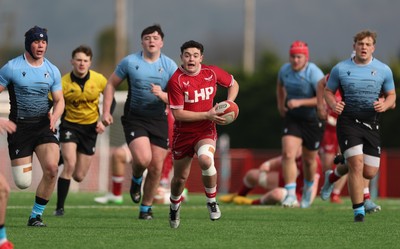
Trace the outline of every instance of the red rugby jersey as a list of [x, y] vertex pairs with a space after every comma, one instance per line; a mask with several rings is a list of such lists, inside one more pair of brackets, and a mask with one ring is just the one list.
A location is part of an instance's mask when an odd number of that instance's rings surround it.
[[[219, 85], [226, 88], [232, 85], [234, 81], [232, 75], [217, 66], [202, 64], [198, 73], [193, 75], [188, 75], [187, 73], [182, 67], [178, 68], [168, 82], [168, 94], [170, 106], [171, 109], [180, 109], [197, 112], [208, 112], [214, 105], [214, 99], [217, 89], [217, 85]], [[196, 131], [209, 129], [215, 127], [215, 124], [209, 120], [205, 120], [193, 122], [184, 122], [175, 120], [175, 132], [196, 132]]]

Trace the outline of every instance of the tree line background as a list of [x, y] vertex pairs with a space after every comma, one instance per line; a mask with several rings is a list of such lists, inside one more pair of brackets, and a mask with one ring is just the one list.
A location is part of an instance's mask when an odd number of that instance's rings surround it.
[[[256, 68], [254, 74], [249, 75], [244, 72], [241, 67], [230, 64], [217, 64], [212, 60], [205, 56], [204, 64], [215, 64], [223, 68], [234, 75], [240, 86], [240, 91], [236, 101], [240, 109], [239, 118], [233, 123], [226, 126], [218, 126], [218, 131], [220, 135], [224, 133], [229, 134], [232, 148], [271, 149], [279, 149], [281, 136], [281, 119], [277, 110], [276, 99], [276, 82], [279, 69], [286, 61], [282, 61], [274, 51], [266, 50], [257, 55]], [[97, 55], [94, 64], [94, 69], [102, 73], [107, 77], [112, 73], [117, 62], [109, 58], [115, 58], [115, 37], [113, 28], [108, 28], [101, 33], [98, 38], [97, 50], [93, 52]], [[381, 115], [381, 127], [383, 147], [388, 148], [393, 148], [400, 147], [400, 135], [398, 122], [400, 121], [400, 106], [395, 109], [388, 111]], [[21, 54], [24, 50], [21, 43], [21, 47], [13, 47], [8, 45], [0, 47], [0, 66], [2, 66], [10, 59]], [[400, 66], [399, 55], [388, 63], [393, 72], [396, 88], [397, 95], [399, 94]], [[332, 58], [331, 62], [322, 64], [314, 61], [322, 70], [324, 73], [328, 73], [333, 66], [340, 60], [336, 58]], [[217, 102], [225, 99], [226, 92], [223, 88], [219, 88], [216, 99]], [[119, 90], [127, 90], [127, 83], [121, 85]]]

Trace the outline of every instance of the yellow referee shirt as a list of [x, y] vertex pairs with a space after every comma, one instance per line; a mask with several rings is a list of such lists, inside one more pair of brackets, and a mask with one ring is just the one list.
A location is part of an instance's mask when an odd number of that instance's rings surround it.
[[80, 124], [92, 124], [98, 121], [99, 115], [99, 105], [100, 95], [103, 91], [107, 83], [107, 79], [101, 74], [91, 70], [89, 70], [90, 75], [88, 80], [85, 82], [83, 90], [79, 84], [72, 81], [71, 77], [71, 73], [65, 74], [62, 78], [62, 85], [65, 103], [64, 119], [69, 122]]

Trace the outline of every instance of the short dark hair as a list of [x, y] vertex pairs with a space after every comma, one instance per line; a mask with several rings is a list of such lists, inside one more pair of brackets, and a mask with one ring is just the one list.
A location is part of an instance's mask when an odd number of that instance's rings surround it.
[[162, 30], [160, 25], [159, 24], [155, 24], [153, 25], [148, 27], [143, 30], [141, 34], [141, 38], [143, 38], [143, 36], [154, 33], [155, 32], [159, 32], [157, 33], [161, 36], [162, 40], [164, 38], [164, 34]]
[[88, 56], [92, 59], [93, 55], [92, 51], [90, 47], [86, 45], [80, 45], [79, 47], [75, 48], [72, 52], [72, 58], [74, 58], [75, 54], [81, 52]]
[[355, 35], [353, 39], [354, 43], [358, 43], [356, 42], [362, 40], [367, 37], [371, 37], [373, 41], [373, 44], [376, 44], [377, 34], [376, 32], [368, 30], [363, 30], [361, 31]]
[[182, 44], [181, 49], [180, 47], [181, 53], [182, 54], [185, 49], [192, 48], [196, 48], [200, 50], [201, 54], [203, 54], [204, 50], [204, 46], [200, 43], [193, 40], [189, 40], [191, 41], [188, 41]]
[[83, 53], [90, 57], [91, 60], [93, 56], [93, 54], [92, 50], [89, 46], [85, 45], [80, 45], [79, 47], [75, 48], [72, 52], [71, 56], [72, 56], [73, 59], [75, 55], [75, 54], [79, 53]]

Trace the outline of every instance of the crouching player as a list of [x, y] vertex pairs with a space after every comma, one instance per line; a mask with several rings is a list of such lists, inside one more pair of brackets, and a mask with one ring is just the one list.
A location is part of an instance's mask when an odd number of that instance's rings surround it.
[[[219, 201], [227, 203], [233, 202], [233, 203], [241, 205], [272, 205], [281, 204], [287, 194], [287, 190], [283, 187], [285, 185], [281, 169], [282, 169], [282, 156], [277, 156], [266, 161], [257, 168], [249, 170], [244, 176], [242, 185], [237, 193], [220, 196]], [[293, 207], [299, 207], [298, 200], [301, 200], [304, 185], [303, 166], [301, 155], [301, 151], [299, 151], [296, 158], [296, 165], [298, 170], [296, 196], [297, 194], [297, 201]], [[316, 195], [322, 166], [319, 158], [317, 155], [317, 172], [314, 178], [314, 183], [312, 191], [311, 202], [312, 203]], [[246, 197], [255, 187], [260, 186], [268, 191], [258, 199], [254, 200]]]

